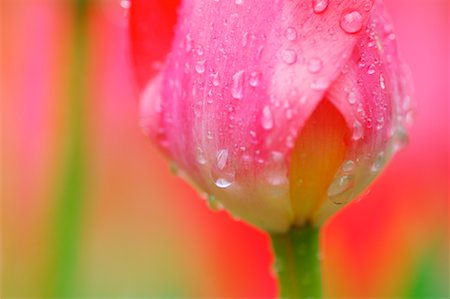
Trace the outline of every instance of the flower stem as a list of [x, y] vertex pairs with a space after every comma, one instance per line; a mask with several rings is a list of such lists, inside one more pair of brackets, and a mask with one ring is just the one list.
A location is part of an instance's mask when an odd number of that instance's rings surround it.
[[271, 236], [274, 253], [276, 258], [275, 263], [275, 268], [277, 272], [280, 295], [283, 298], [322, 298], [319, 247], [319, 237], [320, 229], [309, 225], [298, 228], [293, 228], [285, 234], [272, 234]]

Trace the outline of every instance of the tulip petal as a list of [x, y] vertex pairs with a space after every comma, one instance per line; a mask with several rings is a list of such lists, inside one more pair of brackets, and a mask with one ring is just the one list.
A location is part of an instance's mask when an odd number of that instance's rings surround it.
[[[204, 190], [215, 195], [227, 208], [256, 225], [272, 231], [282, 231], [287, 230], [293, 218], [289, 195], [287, 172], [291, 152], [301, 128], [322, 99], [328, 87], [338, 76], [364, 29], [373, 1], [331, 1], [325, 10], [313, 10], [312, 1], [275, 1], [271, 0], [207, 1], [188, 0], [181, 3], [171, 51], [167, 57], [160, 77], [147, 84], [142, 96], [141, 112], [145, 131], [152, 132], [166, 153]], [[144, 69], [142, 78], [149, 77], [150, 71]]]
[[158, 1], [138, 0], [133, 0], [129, 10], [131, 49], [133, 59], [138, 83], [140, 88], [144, 88], [149, 80], [158, 72], [167, 54], [170, 50], [174, 33], [173, 30], [176, 22], [177, 16], [176, 8], [179, 6], [180, 0], [162, 0]]
[[352, 132], [346, 159], [329, 190], [327, 203], [316, 216], [318, 222], [324, 221], [342, 205], [359, 195], [376, 177], [393, 154], [407, 142], [407, 128], [410, 124], [412, 112], [411, 98], [412, 92], [410, 76], [404, 64], [400, 59], [397, 51], [395, 38], [390, 21], [381, 2], [377, 1], [368, 24], [367, 28], [356, 45], [352, 55], [339, 77], [328, 90], [327, 96], [341, 112], [344, 116]]
[[322, 206], [327, 194], [327, 190], [333, 179], [337, 171], [343, 162], [347, 152], [347, 147], [349, 136], [349, 129], [345, 120], [342, 115], [327, 99], [320, 103], [303, 128], [300, 134], [292, 153], [289, 178], [290, 182], [290, 196], [295, 214], [295, 225], [302, 226], [305, 222], [313, 220], [308, 218], [315, 213]]

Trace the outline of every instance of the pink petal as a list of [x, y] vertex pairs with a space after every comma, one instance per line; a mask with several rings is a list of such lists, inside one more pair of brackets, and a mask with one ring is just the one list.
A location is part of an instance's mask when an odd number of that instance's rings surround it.
[[409, 84], [411, 80], [407, 69], [399, 57], [396, 45], [395, 36], [392, 30], [392, 25], [380, 0], [374, 7], [366, 29], [358, 42], [349, 61], [338, 78], [329, 89], [327, 96], [343, 114], [349, 126], [353, 129], [353, 133], [346, 161], [340, 171], [336, 174], [335, 185], [330, 187], [328, 205], [323, 208], [318, 217], [325, 220], [336, 208], [333, 203], [341, 204], [345, 203], [359, 195], [376, 177], [393, 154], [407, 142], [407, 128], [410, 124], [413, 108], [411, 104], [412, 88]]
[[188, 0], [181, 5], [172, 48], [160, 76], [147, 86], [142, 98], [142, 117], [144, 129], [159, 142], [169, 156], [203, 189], [218, 196], [221, 201], [229, 210], [238, 212], [240, 216], [261, 227], [275, 231], [287, 230], [293, 216], [288, 196], [287, 168], [290, 152], [301, 127], [322, 98], [330, 84], [336, 79], [364, 30], [373, 1], [331, 1], [327, 9], [314, 12], [311, 1], [242, 0], [238, 1], [202, 1]]
[[177, 18], [176, 8], [180, 5], [180, 0], [161, 0], [157, 1], [139, 0], [133, 0], [129, 9], [130, 21], [130, 26], [131, 50], [138, 83], [141, 88], [145, 87], [147, 83], [159, 70], [167, 54], [170, 50], [174, 34], [173, 31]]

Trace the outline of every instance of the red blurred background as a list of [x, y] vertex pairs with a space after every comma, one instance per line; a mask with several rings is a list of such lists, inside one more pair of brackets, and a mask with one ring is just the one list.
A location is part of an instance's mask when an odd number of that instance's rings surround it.
[[[276, 285], [271, 271], [272, 263], [269, 239], [265, 234], [234, 219], [224, 212], [212, 212], [194, 190], [171, 172], [167, 163], [144, 136], [138, 125], [136, 88], [130, 68], [125, 11], [118, 0], [85, 0], [86, 7], [79, 8], [70, 0], [1, 0], [1, 21], [2, 177], [1, 214], [2, 240], [1, 245], [2, 297], [44, 296], [111, 297], [276, 297]], [[394, 22], [401, 52], [411, 67], [416, 87], [417, 115], [409, 146], [399, 153], [366, 195], [351, 204], [327, 223], [322, 236], [324, 285], [326, 297], [397, 298], [448, 298], [449, 266], [448, 212], [449, 186], [449, 2], [445, 0], [385, 0]], [[84, 9], [87, 17], [81, 18], [75, 13]]]

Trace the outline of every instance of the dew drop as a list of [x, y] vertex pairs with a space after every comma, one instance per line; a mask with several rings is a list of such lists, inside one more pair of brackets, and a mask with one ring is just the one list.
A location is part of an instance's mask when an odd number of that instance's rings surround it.
[[330, 197], [334, 197], [340, 195], [351, 188], [353, 181], [353, 180], [352, 176], [345, 175], [337, 178], [332, 182], [328, 190], [328, 196]]
[[297, 33], [296, 29], [292, 27], [288, 27], [285, 32], [285, 36], [288, 40], [293, 41], [297, 38]]
[[348, 94], [347, 99], [349, 103], [350, 104], [352, 105], [356, 103], [357, 98], [355, 92], [351, 91]]
[[236, 99], [242, 99], [243, 97], [243, 86], [244, 74], [244, 70], [240, 70], [233, 75], [233, 81], [231, 93], [232, 93], [232, 97]]
[[384, 118], [385, 117], [381, 116], [377, 118], [377, 123], [376, 128], [377, 130], [381, 130], [383, 128], [384, 124]]
[[199, 61], [198, 61], [195, 67], [196, 72], [199, 74], [203, 74], [205, 71], [205, 64], [206, 60], [201, 60]]
[[253, 87], [257, 87], [259, 85], [260, 81], [261, 73], [255, 71], [250, 74], [249, 83], [249, 85]]
[[199, 44], [198, 46], [197, 44], [196, 53], [200, 56], [202, 56], [204, 54], [204, 50], [203, 46]]
[[379, 78], [380, 83], [380, 87], [384, 90], [386, 88], [385, 84], [385, 80], [383, 76], [381, 74]]
[[362, 57], [361, 57], [358, 62], [358, 66], [361, 68], [367, 67], [366, 66], [366, 62], [364, 58]]
[[220, 82], [219, 83], [218, 72], [216, 72], [212, 74], [212, 82], [213, 86], [217, 86], [215, 87], [219, 86]]
[[232, 185], [233, 181], [231, 180], [226, 179], [228, 178], [222, 178], [220, 177], [215, 180], [215, 185], [220, 188], [224, 189], [227, 188]]
[[268, 130], [272, 129], [273, 125], [273, 118], [271, 110], [269, 106], [265, 106], [262, 111], [261, 122], [262, 127], [266, 130]]
[[356, 121], [353, 124], [353, 130], [352, 139], [356, 141], [356, 140], [360, 140], [363, 136], [364, 135], [364, 131], [363, 127], [360, 122]]
[[308, 63], [308, 70], [309, 72], [314, 74], [320, 72], [323, 66], [323, 63], [321, 59], [319, 58], [311, 58]]
[[217, 167], [219, 170], [223, 170], [225, 167], [227, 163], [228, 157], [228, 150], [224, 149], [221, 149], [217, 154], [216, 160], [217, 162]]
[[364, 10], [366, 11], [370, 11], [372, 7], [372, 2], [370, 1], [366, 1], [366, 3], [364, 5]]
[[375, 74], [376, 70], [376, 66], [373, 64], [371, 64], [368, 69], [368, 74], [371, 75]]
[[212, 172], [212, 176], [214, 180], [215, 185], [220, 188], [226, 188], [232, 185], [234, 181], [235, 175], [234, 169], [229, 165], [228, 161], [229, 153], [227, 149], [222, 149], [218, 151], [216, 158], [216, 164], [214, 168], [213, 166]]
[[409, 142], [409, 136], [405, 128], [401, 126], [396, 129], [395, 130], [392, 137], [393, 143], [392, 142], [393, 149], [395, 152], [400, 150], [406, 146]]
[[185, 51], [189, 53], [190, 52], [192, 51], [193, 45], [193, 41], [192, 37], [188, 34], [186, 35], [185, 46]]
[[350, 173], [354, 170], [355, 166], [355, 165], [354, 161], [350, 160], [349, 160], [345, 162], [344, 163], [342, 166], [342, 170], [346, 173]]
[[266, 165], [265, 172], [266, 179], [269, 184], [276, 186], [282, 185], [287, 183], [287, 170], [285, 162], [283, 153], [275, 151], [273, 151], [269, 160]]
[[264, 51], [264, 46], [262, 45], [261, 44], [258, 48], [256, 55], [256, 60], [260, 60], [262, 55], [263, 49]]
[[324, 12], [327, 8], [329, 4], [329, 0], [313, 0], [312, 3], [312, 5], [314, 13], [319, 14]]
[[363, 19], [361, 14], [357, 11], [353, 11], [343, 14], [340, 20], [340, 26], [344, 32], [348, 33], [349, 34], [353, 34], [358, 32], [362, 29], [363, 23]]
[[295, 51], [293, 50], [288, 49], [286, 50], [282, 50], [281, 55], [282, 60], [287, 64], [290, 65], [294, 64], [297, 60], [297, 55]]
[[329, 82], [326, 80], [322, 78], [319, 78], [311, 82], [310, 87], [312, 90], [316, 90], [319, 91], [327, 89], [329, 86]]
[[380, 152], [376, 157], [374, 162], [373, 163], [371, 167], [371, 171], [374, 172], [379, 172], [381, 169], [383, 165], [385, 160], [385, 156], [384, 152]]
[[203, 165], [207, 163], [207, 161], [205, 157], [202, 149], [200, 148], [198, 148], [196, 154], [196, 160], [198, 164]]
[[235, 0], [235, 4], [238, 5], [242, 5], [243, 4], [243, 0]]

